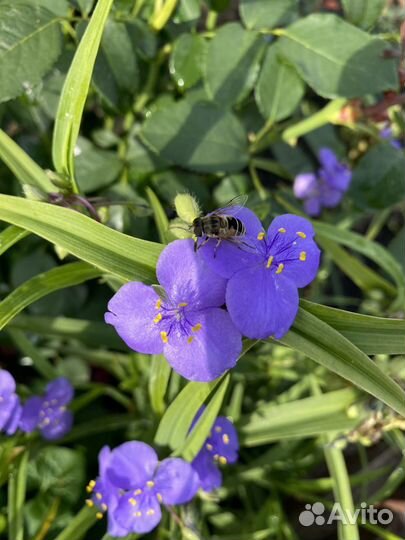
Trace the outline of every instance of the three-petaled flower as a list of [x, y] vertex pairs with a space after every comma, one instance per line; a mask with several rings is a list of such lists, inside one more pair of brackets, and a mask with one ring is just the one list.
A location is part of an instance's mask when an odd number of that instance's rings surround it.
[[14, 434], [18, 427], [21, 415], [21, 407], [19, 398], [16, 393], [16, 384], [12, 375], [7, 370], [0, 370], [0, 431], [4, 431], [8, 435]]
[[108, 533], [114, 536], [125, 536], [131, 533], [145, 534], [155, 528], [161, 520], [161, 505], [172, 505], [185, 504], [193, 498], [199, 487], [198, 476], [189, 463], [179, 458], [168, 458], [159, 463], [156, 452], [147, 444], [139, 441], [132, 441], [123, 444], [111, 451], [107, 446], [100, 451], [100, 477], [89, 484], [88, 489], [93, 494], [89, 506], [95, 505], [103, 512], [108, 511]]
[[124, 285], [109, 302], [105, 321], [113, 326], [128, 346], [138, 352], [149, 354], [164, 354], [173, 369], [189, 380], [205, 382], [215, 379], [235, 365], [242, 348], [241, 336], [228, 314], [221, 306], [225, 303], [226, 280], [210, 269], [199, 254], [194, 252], [193, 240], [177, 240], [166, 247], [160, 256], [157, 266], [158, 281], [165, 291], [165, 295], [161, 298], [154, 288], [139, 282], [131, 282]]
[[67, 410], [67, 406], [72, 400], [74, 393], [71, 383], [65, 377], [60, 377], [49, 383], [46, 388], [46, 392], [44, 396], [34, 396], [27, 400], [23, 407], [20, 423], [20, 428], [25, 432], [29, 433], [38, 428], [45, 439], [52, 440], [59, 439], [69, 432], [72, 426], [73, 420], [73, 416], [71, 411]]
[[352, 176], [351, 170], [344, 164], [340, 162], [334, 152], [328, 148], [322, 148], [319, 152], [319, 159], [321, 166], [317, 173], [305, 173], [297, 175], [294, 181], [294, 193], [297, 198], [304, 200], [304, 208], [308, 215], [313, 216], [319, 216], [323, 207], [328, 208], [336, 207], [342, 199], [350, 184]]
[[249, 209], [244, 209], [244, 222], [247, 229], [246, 241], [251, 247], [245, 250], [228, 242], [215, 254], [215, 245], [212, 241], [201, 249], [207, 263], [221, 275], [229, 280], [226, 291], [226, 303], [228, 311], [235, 325], [243, 335], [253, 339], [262, 339], [273, 336], [279, 339], [289, 330], [297, 314], [299, 302], [298, 288], [305, 287], [315, 278], [319, 267], [320, 251], [314, 240], [314, 229], [307, 219], [293, 215], [287, 214], [276, 217], [271, 224], [266, 235], [258, 218]]
[[[223, 416], [219, 416], [216, 420], [207, 439], [199, 452], [192, 462], [192, 466], [199, 476], [201, 488], [205, 491], [209, 492], [222, 486], [222, 474], [219, 465], [223, 465], [235, 463], [238, 458], [239, 443], [237, 432], [232, 422]], [[202, 411], [200, 411], [194, 422], [197, 420]]]

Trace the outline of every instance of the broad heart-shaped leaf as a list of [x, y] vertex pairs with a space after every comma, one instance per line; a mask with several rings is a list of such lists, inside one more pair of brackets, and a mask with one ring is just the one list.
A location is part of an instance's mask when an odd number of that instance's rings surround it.
[[255, 94], [256, 102], [261, 113], [268, 121], [273, 122], [282, 120], [292, 114], [300, 102], [305, 92], [305, 85], [295, 69], [289, 65], [279, 54], [279, 48], [277, 43], [270, 46], [267, 52], [255, 90]]
[[376, 23], [385, 7], [387, 3], [386, 0], [342, 0], [343, 7], [345, 16], [351, 23], [366, 29], [371, 27]]
[[248, 416], [242, 417], [240, 430], [242, 446], [255, 446], [268, 443], [287, 438], [297, 438], [315, 436], [329, 432], [337, 432], [353, 429], [359, 422], [358, 418], [349, 418], [346, 412], [348, 408], [358, 397], [358, 393], [352, 389], [344, 389], [331, 392], [318, 396], [297, 400], [282, 404], [269, 404]]
[[405, 190], [405, 157], [402, 151], [397, 149], [386, 143], [381, 143], [371, 148], [365, 155], [354, 170], [352, 181], [350, 189], [350, 194], [354, 199], [358, 206], [364, 208], [382, 209], [397, 203], [403, 197]]
[[242, 125], [233, 113], [225, 110], [217, 105], [210, 102], [201, 101], [194, 104], [186, 98], [172, 105], [167, 106], [154, 112], [145, 122], [142, 132], [142, 140], [163, 158], [177, 165], [201, 172], [235, 172], [241, 170], [248, 162], [247, 142], [247, 136]]
[[293, 64], [304, 79], [319, 95], [329, 98], [343, 97], [352, 98], [398, 88], [398, 79], [395, 59], [384, 58], [384, 50], [387, 46], [383, 40], [373, 37], [332, 14], [313, 14], [304, 18], [277, 33], [282, 36], [280, 40], [281, 53]]
[[150, 283], [155, 282], [155, 269], [157, 260], [163, 245], [131, 237], [107, 227], [75, 211], [45, 203], [28, 200], [10, 196], [0, 195], [0, 219], [28, 230], [65, 249], [72, 254], [104, 271], [125, 280], [138, 280]]
[[220, 28], [213, 39], [209, 43], [205, 60], [204, 79], [208, 95], [218, 103], [225, 107], [229, 107], [243, 99], [252, 88], [256, 80], [260, 66], [260, 59], [265, 43], [257, 32], [244, 29], [239, 23], [234, 22], [225, 25]]
[[305, 310], [301, 307], [292, 328], [279, 342], [303, 353], [328, 369], [339, 375], [391, 407], [401, 415], [405, 416], [405, 393], [398, 384], [389, 377], [366, 355], [341, 334], [330, 326]]
[[61, 50], [61, 33], [59, 19], [55, 14], [39, 6], [32, 6], [22, 3], [9, 2], [0, 5], [0, 102], [17, 97], [37, 84], [58, 58]]
[[174, 43], [169, 62], [169, 70], [172, 77], [181, 91], [191, 87], [200, 80], [201, 76], [203, 56], [205, 45], [203, 38], [197, 34], [190, 34], [184, 33], [179, 36]]
[[75, 262], [64, 265], [39, 274], [25, 282], [10, 293], [5, 299], [0, 302], [0, 329], [7, 325], [12, 319], [28, 306], [43, 297], [55, 291], [79, 284], [85, 281], [99, 277], [102, 273], [100, 270], [86, 263], [80, 262]]
[[294, 16], [298, 8], [298, 0], [240, 0], [240, 13], [242, 20], [247, 28], [252, 29], [256, 29], [273, 28], [285, 22], [293, 16]]

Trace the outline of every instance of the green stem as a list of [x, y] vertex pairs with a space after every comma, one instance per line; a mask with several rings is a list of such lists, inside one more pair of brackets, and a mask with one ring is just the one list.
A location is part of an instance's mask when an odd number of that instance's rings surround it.
[[206, 30], [208, 31], [212, 31], [215, 29], [217, 22], [218, 16], [218, 12], [214, 11], [215, 10], [210, 10], [208, 13], [206, 21]]
[[154, 89], [158, 80], [160, 67], [171, 50], [171, 45], [167, 43], [159, 52], [155, 60], [150, 66], [146, 82], [144, 89], [140, 95], [136, 99], [133, 109], [134, 113], [139, 114], [143, 110], [145, 106], [152, 97]]
[[391, 208], [387, 208], [374, 215], [374, 216], [368, 229], [365, 237], [369, 240], [373, 240], [377, 237], [391, 213]]
[[249, 172], [254, 186], [260, 198], [260, 199], [264, 201], [268, 199], [268, 196], [267, 191], [263, 185], [257, 172], [254, 166], [250, 162], [249, 167]]
[[265, 158], [252, 158], [250, 161], [253, 167], [275, 174], [281, 178], [288, 180], [292, 180], [293, 178], [289, 172], [287, 171], [278, 163], [276, 161]]
[[70, 522], [68, 526], [57, 536], [55, 540], [78, 540], [78, 538], [82, 538], [85, 532], [92, 527], [97, 520], [96, 513], [97, 513], [96, 509], [85, 506]]
[[163, 6], [159, 9], [155, 10], [155, 11], [150, 22], [151, 27], [156, 31], [160, 31], [167, 23], [174, 11], [177, 5], [177, 0], [166, 0]]
[[28, 463], [29, 454], [28, 451], [24, 451], [12, 464], [10, 468], [10, 472], [8, 490], [8, 508], [9, 530], [9, 538], [13, 540], [24, 540], [24, 517], [23, 512], [25, 500]]
[[50, 380], [56, 377], [56, 371], [54, 367], [30, 341], [21, 330], [8, 328], [8, 332], [14, 343], [23, 354], [31, 359], [34, 367], [45, 379]]

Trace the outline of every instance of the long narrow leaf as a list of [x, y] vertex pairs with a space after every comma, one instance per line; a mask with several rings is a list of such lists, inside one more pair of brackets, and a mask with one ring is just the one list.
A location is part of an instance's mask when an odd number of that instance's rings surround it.
[[0, 255], [1, 255], [20, 240], [26, 237], [29, 233], [28, 231], [12, 225], [3, 230], [0, 234]]

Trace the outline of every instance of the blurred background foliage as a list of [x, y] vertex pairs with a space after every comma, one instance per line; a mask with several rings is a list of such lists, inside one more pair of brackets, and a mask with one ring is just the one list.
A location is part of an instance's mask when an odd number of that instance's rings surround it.
[[[366, 0], [114, 0], [103, 32], [83, 112], [77, 114], [81, 134], [71, 149], [63, 122], [69, 123], [76, 97], [60, 99], [66, 77], [95, 8], [94, 0], [0, 0], [0, 179], [0, 193], [71, 207], [117, 231], [146, 240], [165, 243], [174, 237], [167, 225], [175, 216], [173, 200], [177, 192], [193, 192], [205, 210], [217, 208], [239, 194], [249, 194], [248, 204], [266, 224], [278, 213], [303, 211], [292, 195], [292, 182], [296, 174], [316, 170], [318, 150], [326, 145], [353, 168], [353, 183], [341, 207], [325, 212], [315, 226], [324, 255], [318, 279], [303, 295], [310, 302], [367, 315], [403, 319], [405, 248], [404, 196], [405, 153], [380, 136], [383, 126], [391, 126], [395, 140], [404, 143], [404, 25], [405, 6], [402, 1]], [[242, 441], [240, 464], [225, 470], [225, 485], [214, 496], [205, 496], [184, 511], [181, 528], [169, 516], [149, 538], [238, 540], [328, 538], [386, 538], [392, 540], [405, 537], [404, 439], [398, 414], [362, 390], [361, 380], [344, 371], [355, 353], [336, 337], [333, 360], [314, 363], [314, 343], [303, 348], [298, 340], [311, 331], [311, 312], [350, 340], [383, 372], [401, 386], [405, 385], [404, 327], [373, 319], [360, 319], [306, 303], [307, 313], [284, 343], [259, 343], [249, 350], [227, 380], [221, 410], [235, 419]], [[85, 482], [96, 475], [98, 449], [135, 437], [152, 444], [157, 428], [162, 458], [170, 448], [179, 449], [184, 441], [169, 441], [170, 423], [160, 423], [168, 405], [176, 399], [178, 414], [187, 402], [180, 392], [186, 385], [163, 360], [130, 352], [102, 320], [109, 297], [132, 271], [98, 272], [67, 266], [79, 252], [99, 248], [102, 257], [102, 235], [95, 237], [84, 222], [64, 214], [66, 236], [82, 235], [89, 243], [75, 249], [4, 225], [1, 233], [0, 312], [6, 327], [0, 336], [1, 367], [13, 372], [24, 396], [43, 386], [44, 380], [60, 374], [69, 377], [77, 389], [74, 430], [57, 446], [33, 440], [26, 472], [27, 494], [15, 538], [36, 540], [105, 539], [103, 522], [86, 533], [80, 522], [72, 536], [63, 535], [83, 503]], [[396, 516], [388, 531], [378, 526], [347, 531], [299, 526], [298, 516], [307, 502], [322, 501], [327, 508], [347, 487], [357, 505], [362, 501], [378, 503], [393, 510]], [[17, 438], [0, 441], [0, 538], [6, 538], [10, 508], [6, 487], [10, 467], [25, 471], [19, 457], [24, 443]], [[11, 157], [10, 137], [46, 172], [37, 186]], [[92, 69], [90, 48], [84, 50], [72, 79]], [[26, 219], [49, 219], [32, 206], [12, 204]], [[52, 289], [48, 274], [40, 281], [29, 280], [58, 267], [61, 271]], [[138, 258], [128, 242], [124, 255]], [[322, 335], [323, 327], [314, 325], [313, 334]], [[23, 300], [9, 294], [20, 289]], [[216, 388], [208, 388], [200, 403]], [[20, 288], [25, 283], [32, 297]], [[341, 353], [343, 366], [335, 365]]]

